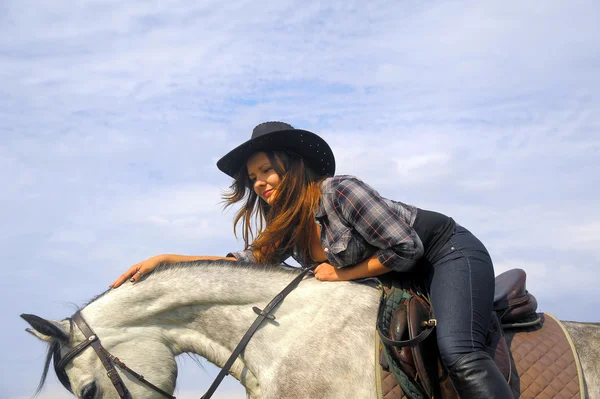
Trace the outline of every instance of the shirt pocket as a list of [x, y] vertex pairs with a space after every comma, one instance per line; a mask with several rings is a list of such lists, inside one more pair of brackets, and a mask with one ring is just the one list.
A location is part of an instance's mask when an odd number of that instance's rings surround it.
[[352, 238], [352, 233], [350, 227], [341, 231], [337, 236], [331, 243], [329, 247], [330, 251], [336, 254], [340, 253], [345, 251], [351, 238]]
[[364, 259], [365, 255], [365, 244], [360, 236], [351, 228], [346, 228], [339, 233], [336, 238], [329, 246], [329, 252], [337, 262], [339, 266], [348, 266], [353, 265]]

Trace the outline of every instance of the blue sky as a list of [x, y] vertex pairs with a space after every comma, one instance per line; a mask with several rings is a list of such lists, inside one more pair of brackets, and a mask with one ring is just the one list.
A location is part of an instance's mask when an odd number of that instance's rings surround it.
[[[522, 266], [529, 275], [528, 289], [537, 296], [541, 309], [568, 320], [600, 321], [600, 296], [595, 289], [600, 276], [600, 23], [600, 4], [592, 0], [524, 2], [347, 1], [322, 4], [288, 1], [155, 1], [135, 2], [87, 0], [77, 2], [25, 0], [0, 4], [0, 179], [2, 278], [0, 309], [3, 320], [0, 398], [15, 399], [30, 397], [41, 373], [44, 346], [25, 333], [20, 312], [60, 319], [72, 314], [72, 303], [81, 304], [98, 293], [130, 265], [158, 253], [222, 254], [242, 246], [232, 235], [233, 212], [221, 212], [220, 193], [230, 182], [214, 165], [218, 157], [248, 138], [253, 127], [264, 120], [283, 120], [321, 134], [333, 147], [338, 163], [337, 173], [358, 175], [388, 197], [448, 214], [475, 233], [489, 248], [498, 272]], [[178, 398], [198, 398], [216, 372], [214, 367], [201, 368], [183, 358]], [[68, 398], [52, 376], [41, 399]], [[221, 397], [243, 397], [241, 386], [230, 380]], [[563, 300], [567, 289], [573, 300]]]

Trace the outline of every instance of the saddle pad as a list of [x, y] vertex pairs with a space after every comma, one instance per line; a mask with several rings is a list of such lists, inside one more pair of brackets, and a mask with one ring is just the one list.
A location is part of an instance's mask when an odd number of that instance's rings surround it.
[[375, 379], [377, 395], [377, 399], [397, 399], [406, 398], [398, 382], [392, 373], [383, 369], [380, 362], [381, 360], [380, 355], [382, 355], [382, 345], [377, 331], [375, 331]]
[[520, 399], [543, 399], [548, 398], [577, 399], [586, 397], [580, 363], [570, 337], [560, 321], [548, 313], [540, 314], [542, 321], [542, 327], [514, 331], [505, 331], [507, 342], [510, 348], [516, 371], [513, 375], [511, 383], [514, 392], [520, 392]]
[[[581, 367], [570, 337], [560, 321], [548, 313], [540, 314], [542, 321], [542, 327], [513, 331], [509, 330], [505, 332], [507, 342], [510, 348], [513, 361], [513, 372], [510, 383], [512, 389], [515, 396], [521, 399], [546, 399], [550, 398], [571, 399], [585, 399], [585, 392]], [[378, 334], [375, 334], [376, 384], [378, 399], [402, 399], [406, 398], [392, 373], [383, 369], [380, 365], [380, 353], [381, 345]]]

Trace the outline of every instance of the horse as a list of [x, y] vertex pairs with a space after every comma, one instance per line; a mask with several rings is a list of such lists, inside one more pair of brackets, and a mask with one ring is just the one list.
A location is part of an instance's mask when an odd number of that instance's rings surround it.
[[[135, 284], [127, 284], [100, 294], [81, 309], [80, 313], [108, 351], [160, 389], [172, 394], [175, 390], [177, 374], [176, 356], [185, 353], [199, 355], [219, 367], [223, 366], [247, 329], [257, 317], [253, 307], [263, 307], [298, 275], [300, 271], [280, 266], [258, 265], [227, 261], [196, 261], [160, 266]], [[375, 375], [375, 326], [380, 293], [373, 285], [354, 282], [322, 282], [308, 276], [274, 310], [275, 319], [269, 318], [256, 332], [244, 351], [228, 372], [244, 385], [249, 399], [290, 398], [377, 398]], [[80, 398], [119, 398], [118, 394], [94, 350], [85, 349], [60, 369], [56, 362], [86, 338], [69, 317], [61, 321], [46, 320], [32, 315], [22, 315], [32, 326], [26, 330], [50, 345], [38, 391], [42, 388], [51, 360], [55, 357], [55, 370], [61, 382]], [[564, 322], [571, 334], [581, 361], [588, 397], [600, 397], [600, 323]], [[128, 372], [117, 370], [133, 398], [165, 398], [163, 394], [149, 388]]]

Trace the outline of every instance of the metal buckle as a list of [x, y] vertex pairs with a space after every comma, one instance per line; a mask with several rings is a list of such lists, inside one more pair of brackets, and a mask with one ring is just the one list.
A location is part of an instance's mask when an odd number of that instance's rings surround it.
[[437, 320], [433, 318], [426, 321], [425, 321], [421, 324], [425, 327], [433, 327], [437, 326]]
[[258, 315], [263, 316], [266, 318], [270, 320], [275, 320], [275, 316], [271, 314], [267, 314], [265, 313], [259, 308], [255, 306], [251, 309]]

